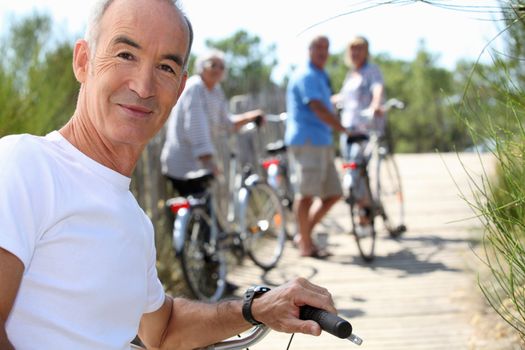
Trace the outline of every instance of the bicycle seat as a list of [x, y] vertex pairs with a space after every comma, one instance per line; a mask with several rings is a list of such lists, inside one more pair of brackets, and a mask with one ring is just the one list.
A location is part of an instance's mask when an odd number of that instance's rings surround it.
[[195, 171], [191, 171], [186, 174], [184, 178], [185, 184], [189, 193], [193, 194], [202, 192], [209, 187], [212, 181], [215, 177], [212, 171], [205, 169], [200, 169]]
[[347, 144], [355, 143], [358, 142], [365, 141], [369, 140], [369, 136], [366, 134], [355, 134], [357, 135], [348, 136], [347, 140]]
[[283, 141], [281, 140], [275, 142], [267, 144], [266, 147], [266, 152], [271, 155], [273, 155], [285, 152], [287, 148]]

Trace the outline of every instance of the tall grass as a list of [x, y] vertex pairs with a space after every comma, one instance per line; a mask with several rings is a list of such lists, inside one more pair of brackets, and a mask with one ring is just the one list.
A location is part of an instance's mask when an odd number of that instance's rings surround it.
[[522, 339], [525, 340], [525, 142], [523, 90], [512, 84], [498, 85], [497, 103], [500, 107], [497, 115], [489, 115], [485, 118], [478, 116], [468, 118], [467, 123], [473, 133], [475, 139], [490, 139], [493, 146], [492, 152], [496, 160], [495, 176], [477, 185], [475, 199], [471, 204], [480, 217], [484, 227], [484, 259], [493, 277], [488, 281], [479, 281], [480, 288], [490, 304], [503, 319], [518, 332]]

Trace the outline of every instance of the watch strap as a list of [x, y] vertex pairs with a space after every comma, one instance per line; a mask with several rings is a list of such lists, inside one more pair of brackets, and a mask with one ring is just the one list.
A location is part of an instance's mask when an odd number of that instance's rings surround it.
[[261, 322], [256, 320], [253, 316], [251, 308], [253, 303], [253, 300], [263, 294], [269, 291], [271, 289], [263, 286], [252, 287], [248, 288], [244, 294], [243, 299], [242, 314], [245, 320], [253, 325], [258, 325], [262, 324]]

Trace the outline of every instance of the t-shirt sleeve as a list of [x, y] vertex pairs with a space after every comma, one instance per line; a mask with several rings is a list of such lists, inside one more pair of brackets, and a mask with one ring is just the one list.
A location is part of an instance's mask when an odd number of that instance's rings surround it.
[[0, 162], [1, 166], [0, 179], [0, 246], [20, 259], [26, 269], [31, 261], [36, 244], [43, 231], [42, 225], [48, 212], [47, 208], [51, 207], [52, 203], [43, 199], [49, 197], [46, 186], [42, 186], [42, 180], [46, 178], [45, 168], [41, 167], [42, 162], [37, 148], [26, 142], [19, 136], [8, 136], [0, 140]]

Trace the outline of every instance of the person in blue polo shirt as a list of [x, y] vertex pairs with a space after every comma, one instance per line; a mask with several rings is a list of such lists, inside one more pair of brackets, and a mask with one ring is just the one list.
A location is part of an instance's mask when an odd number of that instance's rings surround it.
[[[319, 251], [312, 240], [312, 233], [315, 226], [327, 213], [330, 208], [342, 197], [342, 188], [334, 162], [333, 131], [348, 133], [340, 122], [330, 101], [332, 93], [329, 78], [324, 70], [329, 54], [329, 39], [324, 36], [317, 36], [309, 44], [309, 60], [307, 65], [296, 70], [287, 87], [287, 116], [285, 138], [285, 142], [288, 147], [296, 176], [296, 196], [294, 200], [294, 210], [297, 222], [298, 234], [295, 239], [301, 256], [324, 257], [328, 253]], [[319, 198], [319, 202], [314, 204], [314, 198]]]

